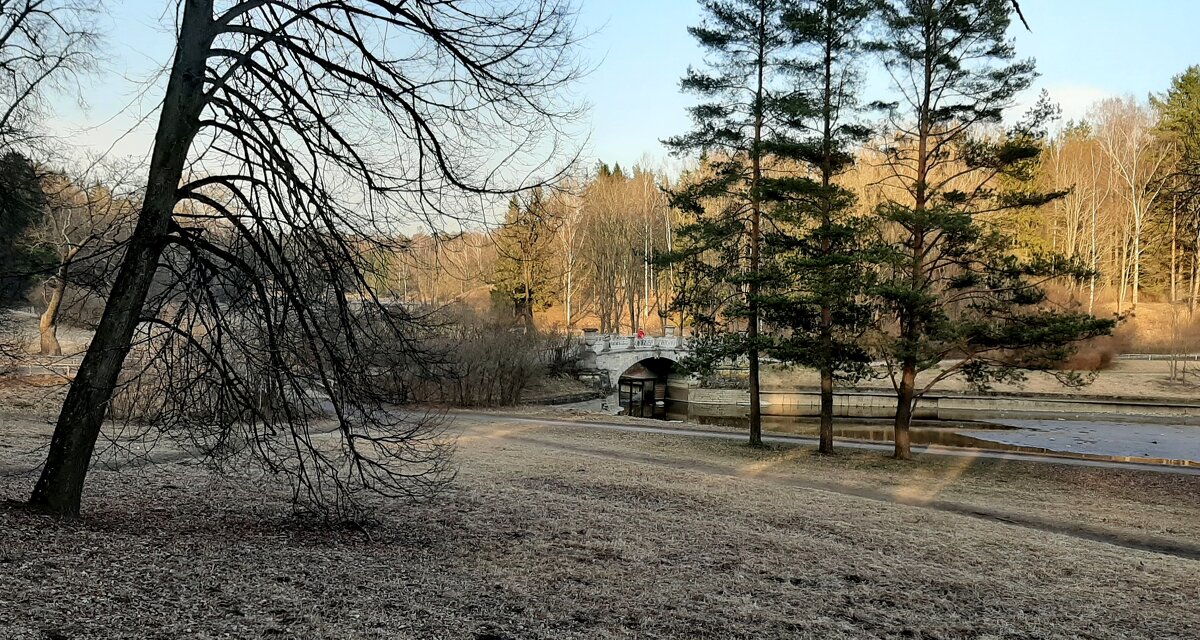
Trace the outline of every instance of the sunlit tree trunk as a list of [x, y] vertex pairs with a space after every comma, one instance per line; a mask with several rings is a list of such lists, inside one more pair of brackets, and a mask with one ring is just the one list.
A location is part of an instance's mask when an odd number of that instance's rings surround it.
[[67, 286], [69, 262], [77, 253], [72, 249], [60, 264], [55, 276], [51, 294], [45, 310], [39, 319], [40, 355], [58, 356], [62, 355], [61, 347], [57, 337], [58, 317]]

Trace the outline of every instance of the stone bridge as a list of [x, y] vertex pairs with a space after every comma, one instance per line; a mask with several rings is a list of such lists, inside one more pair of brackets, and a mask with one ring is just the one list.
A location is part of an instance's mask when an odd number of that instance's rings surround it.
[[620, 376], [639, 363], [659, 375], [666, 376], [672, 367], [688, 354], [687, 339], [677, 336], [639, 338], [616, 335], [585, 334], [579, 353], [579, 365], [583, 369], [607, 375], [606, 386], [615, 386]]

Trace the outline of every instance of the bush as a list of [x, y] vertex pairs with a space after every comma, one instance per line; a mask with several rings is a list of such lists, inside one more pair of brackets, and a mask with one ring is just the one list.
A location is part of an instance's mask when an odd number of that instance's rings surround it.
[[443, 325], [438, 336], [430, 341], [429, 349], [441, 355], [439, 367], [428, 375], [405, 374], [403, 380], [396, 381], [397, 390], [405, 389], [407, 398], [414, 401], [462, 406], [511, 406], [519, 403], [525, 390], [545, 377], [569, 372], [574, 366], [574, 351], [571, 341], [559, 332], [523, 332], [504, 322], [464, 313]]
[[1128, 351], [1130, 331], [1125, 327], [1121, 327], [1112, 335], [1098, 338], [1082, 343], [1071, 358], [1063, 365], [1063, 369], [1074, 371], [1099, 371], [1111, 368], [1117, 356]]

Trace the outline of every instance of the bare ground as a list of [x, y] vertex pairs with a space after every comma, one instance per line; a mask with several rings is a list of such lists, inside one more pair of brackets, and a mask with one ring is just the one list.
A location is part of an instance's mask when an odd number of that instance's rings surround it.
[[[1000, 461], [930, 458], [903, 464], [862, 452], [821, 459], [806, 449], [754, 450], [727, 442], [520, 423], [497, 416], [494, 421], [463, 422], [456, 487], [435, 503], [390, 507], [365, 531], [316, 525], [290, 515], [284, 494], [178, 462], [113, 471], [97, 469], [90, 477], [84, 520], [66, 524], [17, 509], [0, 507], [0, 638], [86, 637], [513, 638], [1194, 638], [1200, 626], [1200, 561], [1095, 541], [1079, 533], [1097, 529], [1136, 538], [1155, 536], [1194, 546], [1200, 541], [1200, 478]], [[22, 453], [46, 434], [36, 423], [11, 415], [0, 423], [0, 462], [37, 459]], [[1064, 526], [1059, 533], [970, 514], [971, 509], [1029, 515]], [[0, 495], [23, 497], [33, 478], [25, 474], [0, 477]], [[961, 513], [941, 508], [951, 504], [969, 507]]]

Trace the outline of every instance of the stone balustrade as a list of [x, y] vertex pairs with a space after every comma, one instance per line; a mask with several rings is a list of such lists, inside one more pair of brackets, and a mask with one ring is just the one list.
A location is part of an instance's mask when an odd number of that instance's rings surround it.
[[639, 338], [630, 336], [614, 334], [585, 334], [584, 341], [594, 353], [625, 350], [671, 350], [675, 351], [687, 349], [687, 339], [680, 336], [647, 337]]

